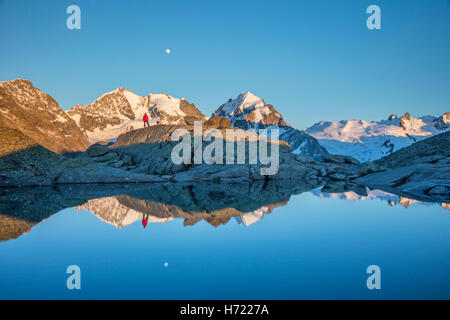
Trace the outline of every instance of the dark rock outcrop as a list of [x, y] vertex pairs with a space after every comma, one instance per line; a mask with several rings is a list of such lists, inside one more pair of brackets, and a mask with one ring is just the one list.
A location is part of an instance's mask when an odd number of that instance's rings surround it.
[[0, 128], [0, 187], [27, 186], [49, 186], [62, 183], [110, 183], [145, 182], [166, 181], [159, 177], [134, 173], [112, 167], [95, 161], [96, 158], [85, 157], [67, 158], [51, 151], [43, 147], [17, 130]]
[[229, 119], [223, 118], [219, 116], [214, 116], [212, 117], [206, 121], [205, 121], [204, 125], [211, 127], [222, 128], [229, 128], [231, 127], [231, 123]]
[[65, 158], [43, 147], [30, 138], [19, 131], [7, 128], [0, 128], [0, 186], [48, 185], [52, 184], [54, 179], [62, 172], [62, 164], [65, 160]]
[[421, 197], [443, 202], [450, 202], [450, 132], [446, 132], [418, 142], [408, 147], [402, 149], [374, 162], [375, 166], [388, 168], [385, 171], [372, 173], [360, 178], [354, 180], [356, 183], [366, 185], [370, 187], [375, 188], [403, 193], [407, 196], [414, 195], [412, 196]]
[[329, 155], [324, 155], [322, 156], [322, 160], [325, 162], [335, 163], [342, 164], [350, 164], [359, 165], [360, 163], [358, 160], [352, 157], [343, 155], [333, 155], [327, 154]]

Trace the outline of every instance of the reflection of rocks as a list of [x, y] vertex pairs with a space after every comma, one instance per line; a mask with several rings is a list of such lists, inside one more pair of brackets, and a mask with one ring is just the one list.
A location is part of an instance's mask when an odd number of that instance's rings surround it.
[[400, 196], [399, 198], [398, 196], [398, 201], [403, 207], [408, 208], [411, 204], [420, 203], [420, 201]]
[[[187, 184], [171, 183], [90, 185], [88, 189], [83, 185], [60, 185], [55, 188], [47, 187], [0, 188], [0, 240], [12, 239], [28, 232], [31, 228], [52, 215], [66, 208], [75, 207], [92, 211], [98, 218], [119, 228], [129, 225], [138, 220], [145, 219], [149, 222], [165, 222], [173, 218], [183, 218], [185, 225], [192, 225], [204, 220], [214, 226], [225, 224], [233, 217], [241, 224], [250, 225], [272, 212], [275, 208], [286, 205], [292, 195], [302, 193], [313, 189], [313, 193], [322, 198], [329, 197], [356, 200], [378, 198], [394, 204], [410, 205], [416, 201], [377, 190], [368, 191], [366, 197], [361, 190], [352, 191], [348, 190], [342, 193], [327, 193], [319, 191], [318, 185], [308, 185], [293, 181], [258, 181], [253, 183], [239, 184]], [[449, 209], [450, 205], [443, 203], [441, 207]]]
[[225, 224], [233, 217], [237, 217], [246, 214], [256, 213], [266, 207], [268, 213], [276, 207], [287, 204], [291, 194], [304, 192], [312, 187], [305, 186], [301, 187], [291, 184], [282, 186], [273, 182], [267, 183], [260, 182], [250, 185], [227, 185], [217, 186], [205, 184], [188, 185], [180, 186], [175, 184], [155, 185], [149, 185], [139, 193], [133, 191], [126, 194], [107, 198], [91, 200], [85, 205], [77, 208], [90, 210], [103, 220], [118, 226], [130, 224], [145, 217], [149, 217], [148, 222], [164, 222], [174, 218], [184, 218], [184, 225], [194, 225], [203, 219], [214, 226]]
[[164, 222], [173, 218], [183, 218], [186, 225], [192, 225], [204, 219], [214, 226], [227, 223], [231, 217], [236, 217], [249, 212], [253, 212], [263, 207], [272, 208], [286, 204], [292, 194], [297, 194], [310, 190], [315, 186], [291, 182], [279, 183], [275, 181], [260, 181], [255, 183], [239, 184], [187, 184], [163, 183], [117, 185], [119, 184], [92, 185], [88, 188], [82, 185], [60, 185], [56, 188], [46, 187], [20, 188], [0, 188], [0, 221], [4, 221], [5, 228], [0, 229], [0, 239], [7, 239], [27, 231], [34, 225], [54, 214], [68, 207], [73, 207], [90, 210], [101, 219], [118, 227], [122, 227], [130, 224], [145, 217], [150, 222]]
[[22, 235], [28, 233], [31, 229], [36, 223], [25, 220], [19, 219], [12, 217], [6, 215], [0, 214], [0, 241], [8, 240], [17, 238]]
[[21, 235], [28, 232], [31, 228], [55, 213], [74, 204], [79, 204], [76, 199], [65, 201], [58, 192], [51, 187], [27, 188], [13, 188], [15, 189], [0, 188], [0, 240], [6, 240], [19, 237]]

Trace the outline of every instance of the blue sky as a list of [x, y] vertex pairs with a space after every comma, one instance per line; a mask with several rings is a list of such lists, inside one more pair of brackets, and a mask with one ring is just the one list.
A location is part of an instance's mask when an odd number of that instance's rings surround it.
[[[104, 93], [123, 86], [140, 94], [165, 92], [176, 97], [183, 97], [194, 103], [207, 115], [228, 99], [248, 90], [274, 105], [292, 126], [303, 128], [321, 120], [361, 119], [378, 120], [386, 118], [392, 113], [402, 114], [408, 111], [414, 116], [429, 114], [439, 115], [450, 110], [450, 0], [328, 1], [273, 1], [258, 0], [226, 1], [166, 0], [162, 1], [66, 0], [44, 1], [0, 0], [0, 81], [27, 78], [58, 101], [64, 110], [78, 104], [88, 104]], [[67, 30], [66, 25], [66, 7], [75, 3], [81, 7], [82, 30]], [[366, 29], [366, 9], [372, 3], [381, 7], [382, 30]], [[164, 51], [168, 48], [172, 51], [169, 55]]]

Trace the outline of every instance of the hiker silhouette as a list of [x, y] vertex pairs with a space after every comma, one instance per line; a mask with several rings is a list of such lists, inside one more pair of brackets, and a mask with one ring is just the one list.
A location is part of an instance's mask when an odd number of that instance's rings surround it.
[[149, 125], [149, 118], [146, 112], [143, 117], [144, 127], [149, 126], [147, 127], [151, 127]]

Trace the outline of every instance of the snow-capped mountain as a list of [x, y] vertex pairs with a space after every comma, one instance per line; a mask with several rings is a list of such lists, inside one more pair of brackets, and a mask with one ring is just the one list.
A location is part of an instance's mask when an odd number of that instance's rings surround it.
[[216, 110], [211, 117], [218, 116], [229, 120], [232, 126], [246, 130], [275, 129], [279, 129], [279, 139], [283, 141], [288, 142], [291, 148], [292, 152], [297, 154], [319, 158], [328, 152], [324, 148], [320, 146], [316, 139], [303, 132], [292, 127], [286, 123], [282, 116], [272, 105], [268, 104], [263, 100], [250, 92], [239, 94], [236, 99], [230, 99]]
[[450, 128], [450, 112], [447, 112], [433, 121], [435, 126], [438, 130], [445, 130]]
[[195, 106], [184, 99], [178, 99], [165, 94], [150, 94], [146, 96], [138, 96], [132, 91], [123, 88], [119, 88], [111, 92], [104, 94], [92, 103], [88, 105], [78, 105], [68, 110], [67, 113], [81, 128], [85, 130], [91, 141], [97, 141], [117, 138], [122, 133], [135, 129], [143, 127], [142, 117], [146, 112], [149, 117], [149, 125], [164, 124], [180, 125], [191, 124], [196, 120], [205, 120], [206, 118]]
[[286, 127], [287, 125], [280, 113], [276, 111], [272, 105], [268, 104], [263, 100], [250, 92], [242, 93], [235, 99], [230, 99], [224, 104], [219, 107], [213, 114], [213, 116], [218, 116], [230, 120], [232, 125], [244, 129], [257, 129], [261, 128], [263, 129], [269, 126], [277, 126]]
[[63, 153], [75, 151], [84, 151], [90, 144], [87, 136], [67, 114], [63, 111], [55, 100], [49, 95], [34, 87], [30, 81], [22, 79], [17, 79], [12, 81], [0, 82], [0, 127], [5, 127], [16, 130], [27, 136], [46, 148], [57, 153]]
[[448, 112], [438, 118], [431, 116], [425, 116], [415, 119], [408, 112], [399, 118], [395, 115], [391, 115], [387, 120], [369, 122], [362, 120], [344, 120], [337, 122], [329, 122], [323, 121], [315, 124], [304, 131], [317, 139], [322, 146], [326, 148], [329, 153], [348, 155], [354, 157], [362, 162], [369, 161], [373, 161], [416, 142], [443, 132], [450, 128], [450, 112]]

